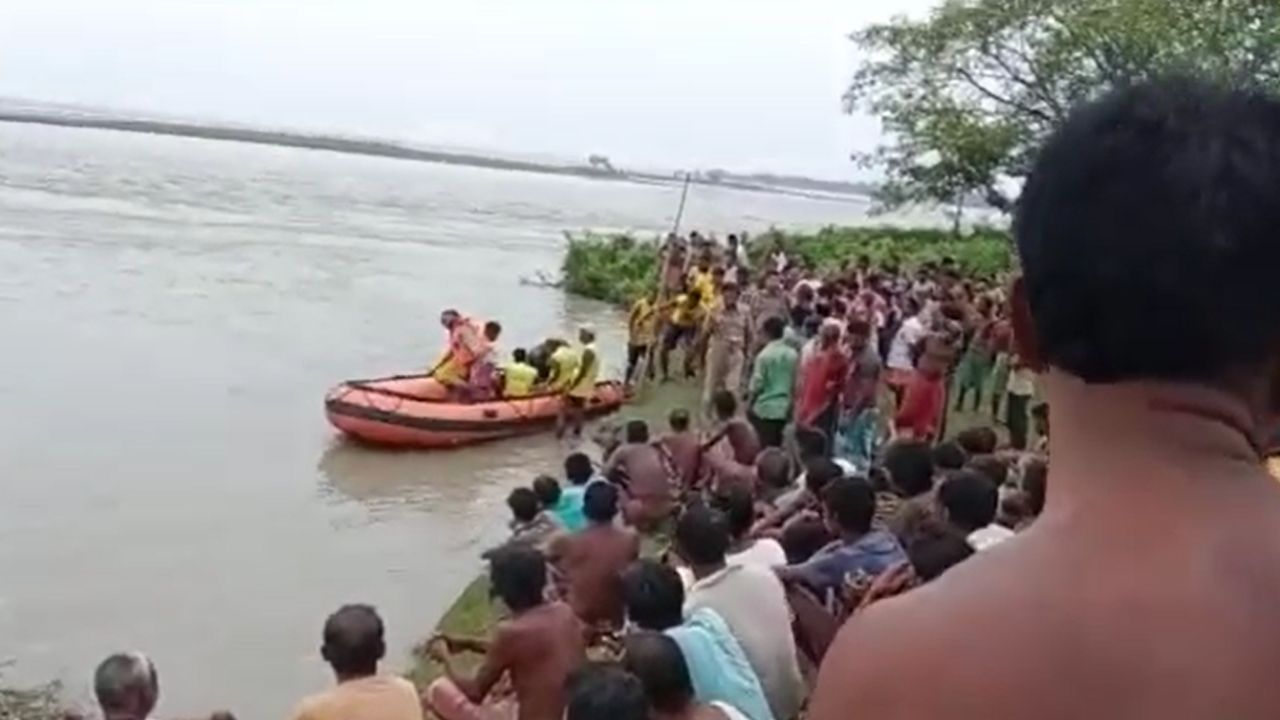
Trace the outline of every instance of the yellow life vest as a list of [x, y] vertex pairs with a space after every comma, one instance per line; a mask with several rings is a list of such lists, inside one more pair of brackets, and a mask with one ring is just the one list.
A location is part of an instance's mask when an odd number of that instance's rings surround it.
[[566, 391], [576, 376], [581, 360], [580, 351], [567, 345], [559, 348], [553, 353], [550, 359], [553, 370], [551, 389], [555, 391]]
[[503, 392], [506, 397], [518, 398], [530, 395], [537, 378], [537, 369], [525, 363], [511, 362], [503, 366], [504, 384]]
[[[568, 389], [568, 394], [576, 398], [586, 399], [593, 396], [599, 372], [600, 360], [593, 343], [582, 347], [576, 354], [579, 366], [578, 370], [581, 374], [581, 378]], [[585, 365], [588, 351], [592, 356], [589, 363]]]

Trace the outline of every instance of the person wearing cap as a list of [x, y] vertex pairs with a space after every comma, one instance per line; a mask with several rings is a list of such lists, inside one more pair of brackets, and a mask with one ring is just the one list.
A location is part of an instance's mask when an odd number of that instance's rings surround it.
[[709, 317], [706, 363], [706, 380], [703, 400], [704, 406], [709, 407], [712, 399], [717, 391], [726, 390], [737, 396], [741, 395], [743, 384], [743, 370], [751, 336], [751, 322], [749, 314], [739, 301], [741, 289], [734, 283], [725, 283], [722, 288], [722, 297]]
[[556, 434], [558, 439], [564, 436], [567, 426], [571, 425], [574, 436], [580, 438], [585, 418], [586, 406], [594, 395], [599, 372], [599, 359], [595, 345], [596, 335], [591, 327], [582, 327], [579, 332], [580, 347], [576, 351], [576, 371], [565, 387], [563, 400], [557, 423]]

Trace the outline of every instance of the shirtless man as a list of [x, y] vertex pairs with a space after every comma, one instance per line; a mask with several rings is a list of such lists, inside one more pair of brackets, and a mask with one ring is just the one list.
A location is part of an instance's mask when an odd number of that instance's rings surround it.
[[625, 614], [625, 607], [620, 576], [639, 555], [639, 537], [634, 531], [616, 526], [614, 522], [618, 512], [619, 498], [618, 489], [610, 483], [598, 482], [587, 486], [584, 498], [583, 511], [588, 523], [585, 529], [572, 535], [561, 536], [552, 544], [550, 552], [551, 560], [564, 575], [567, 586], [567, 600], [579, 618], [591, 628], [606, 627], [612, 629], [621, 628]]
[[[440, 635], [428, 644], [429, 655], [444, 667], [444, 676], [432, 683], [423, 694], [424, 703], [442, 720], [475, 720], [493, 715], [484, 705], [490, 692], [504, 675], [509, 675], [515, 691], [519, 720], [543, 720], [561, 717], [565, 709], [567, 680], [586, 660], [584, 630], [571, 608], [560, 602], [545, 602], [546, 564], [542, 554], [530, 548], [517, 547], [496, 554], [490, 561], [490, 578], [493, 590], [513, 614], [498, 623], [489, 642]], [[472, 677], [454, 667], [450, 653], [467, 652], [484, 653], [484, 659]], [[346, 718], [364, 717], [356, 713]]]
[[668, 453], [677, 472], [677, 481], [684, 492], [693, 489], [697, 483], [701, 452], [701, 443], [695, 431], [690, 428], [691, 421], [690, 414], [687, 410], [677, 408], [671, 412], [668, 419], [670, 431], [658, 440]]
[[738, 403], [735, 394], [726, 390], [716, 391], [712, 398], [712, 408], [718, 427], [716, 434], [722, 437], [731, 450], [734, 461], [744, 465], [753, 465], [762, 447], [761, 442], [754, 426], [744, 417], [738, 415]]
[[625, 427], [625, 442], [611, 453], [604, 470], [605, 477], [626, 489], [628, 497], [623, 505], [623, 517], [626, 522], [643, 532], [650, 532], [670, 515], [672, 507], [671, 485], [669, 471], [661, 450], [650, 442], [648, 425], [643, 420], [631, 420]]
[[1024, 359], [1047, 370], [1046, 392], [1052, 421], [1050, 494], [1042, 517], [1019, 537], [956, 566], [932, 584], [868, 608], [845, 626], [826, 659], [809, 716], [815, 720], [862, 718], [1280, 718], [1280, 614], [1280, 494], [1262, 467], [1259, 441], [1280, 409], [1280, 291], [1273, 274], [1280, 260], [1280, 102], [1257, 93], [1176, 80], [1133, 85], [1076, 110], [1040, 151], [1021, 197], [1014, 226], [1024, 275], [1012, 295], [1015, 338]]

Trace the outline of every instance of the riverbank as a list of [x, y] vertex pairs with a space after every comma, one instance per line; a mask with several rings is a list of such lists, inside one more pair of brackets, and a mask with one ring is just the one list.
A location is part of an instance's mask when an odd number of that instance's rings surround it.
[[[913, 267], [947, 258], [954, 260], [958, 269], [967, 277], [991, 277], [1007, 271], [1013, 263], [1012, 247], [1008, 232], [994, 228], [978, 227], [958, 236], [946, 230], [925, 228], [857, 227], [829, 226], [813, 233], [772, 230], [751, 238], [749, 252], [753, 264], [759, 267], [773, 249], [780, 246], [793, 258], [799, 258], [818, 271], [832, 272], [866, 255], [876, 266]], [[631, 235], [586, 233], [566, 234], [567, 248], [561, 270], [563, 287], [567, 292], [620, 305], [627, 305], [656, 282], [660, 238], [641, 239]]]

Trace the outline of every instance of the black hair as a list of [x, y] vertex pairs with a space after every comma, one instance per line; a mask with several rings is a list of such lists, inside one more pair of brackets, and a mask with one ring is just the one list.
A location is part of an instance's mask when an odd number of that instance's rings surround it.
[[623, 662], [624, 668], [640, 679], [651, 708], [659, 712], [675, 714], [688, 707], [694, 701], [694, 691], [687, 663], [677, 642], [662, 633], [649, 631], [629, 634], [624, 643], [625, 652]]
[[621, 579], [628, 620], [646, 630], [662, 631], [683, 624], [684, 587], [679, 575], [672, 567], [654, 560], [635, 561], [623, 574]]
[[870, 531], [875, 512], [876, 504], [875, 493], [871, 486], [865, 479], [859, 478], [840, 477], [830, 482], [824, 490], [822, 496], [823, 504], [828, 514], [844, 532], [864, 534]]
[[616, 486], [608, 482], [596, 482], [587, 486], [583, 499], [583, 513], [587, 520], [600, 524], [612, 523], [618, 513], [619, 492]]
[[926, 493], [932, 489], [934, 472], [932, 451], [928, 443], [916, 440], [898, 440], [889, 444], [885, 451], [882, 463], [893, 485], [906, 497], [913, 497]]
[[798, 451], [801, 458], [824, 457], [828, 456], [828, 438], [824, 432], [815, 428], [805, 427], [800, 427], [795, 430], [795, 438]]
[[594, 468], [589, 457], [585, 453], [577, 452], [567, 456], [564, 462], [564, 469], [566, 477], [572, 485], [582, 485], [588, 482], [594, 474]]
[[1216, 382], [1228, 371], [1261, 366], [1277, 348], [1280, 302], [1273, 269], [1280, 263], [1280, 202], [1280, 102], [1263, 90], [1180, 77], [1143, 82], [1121, 88], [1075, 109], [1048, 139], [1036, 157], [1018, 203], [1014, 227], [1036, 343], [1043, 360], [1093, 384], [1142, 379]]
[[792, 478], [791, 474], [792, 470], [790, 457], [781, 448], [765, 448], [756, 458], [756, 468], [758, 479], [764, 487], [776, 489], [786, 487], [791, 483]]
[[737, 400], [733, 392], [725, 389], [721, 389], [712, 394], [712, 406], [718, 418], [725, 420], [732, 418], [737, 411], [738, 405]]
[[625, 441], [628, 443], [644, 444], [649, 442], [650, 437], [648, 425], [644, 420], [632, 420], [627, 422], [625, 429]]
[[535, 518], [541, 509], [540, 499], [533, 489], [526, 487], [519, 487], [512, 490], [507, 499], [507, 504], [515, 519], [521, 522], [530, 522]]
[[493, 321], [487, 321], [483, 328], [484, 335], [487, 337], [492, 336], [495, 338], [499, 336], [503, 329], [500, 323]]
[[1022, 489], [1027, 499], [1027, 510], [1033, 516], [1039, 516], [1043, 510], [1046, 498], [1048, 465], [1043, 461], [1037, 459], [1029, 461], [1024, 467], [1021, 483]]
[[512, 354], [513, 360], [517, 363], [528, 363], [528, 351], [524, 348], [515, 348]]
[[1009, 473], [1009, 462], [1003, 458], [991, 454], [971, 458], [964, 469], [980, 473], [998, 488], [1006, 483]]
[[566, 686], [567, 696], [565, 720], [648, 720], [649, 708], [644, 686], [638, 678], [613, 663], [590, 662], [569, 675]]
[[747, 489], [739, 486], [733, 486], [713, 497], [713, 506], [723, 514], [728, 525], [730, 533], [733, 538], [742, 538], [749, 532], [755, 521], [755, 505], [753, 496]]
[[692, 507], [684, 512], [677, 521], [675, 540], [680, 555], [692, 565], [712, 565], [723, 562], [730, 543], [730, 535], [727, 522], [721, 513], [704, 507]]
[[534, 480], [532, 488], [538, 498], [540, 503], [544, 509], [554, 507], [559, 501], [561, 497], [561, 488], [558, 482], [552, 477], [545, 475], [541, 475]]
[[676, 408], [671, 411], [668, 417], [669, 426], [673, 432], [684, 432], [689, 428], [691, 420], [688, 410], [681, 408]]
[[964, 449], [955, 441], [948, 441], [935, 446], [932, 451], [933, 464], [938, 471], [958, 470], [963, 468], [967, 460], [967, 455]]
[[844, 472], [842, 468], [830, 458], [822, 457], [808, 459], [805, 464], [805, 487], [814, 495], [821, 498], [826, 486], [833, 481], [843, 476]]
[[936, 531], [918, 533], [906, 549], [906, 553], [916, 575], [922, 582], [929, 582], [940, 576], [947, 570], [973, 555], [975, 551], [963, 536], [953, 532]]
[[327, 618], [323, 630], [322, 655], [338, 675], [348, 676], [373, 674], [385, 653], [384, 628], [382, 619], [372, 606], [363, 604], [349, 604], [343, 606]]
[[779, 540], [787, 559], [788, 564], [793, 565], [799, 564], [807, 561], [819, 550], [831, 542], [833, 538], [823, 522], [815, 518], [801, 518], [787, 523], [784, 527]]
[[513, 611], [522, 611], [542, 604], [547, 577], [546, 560], [542, 553], [528, 546], [514, 545], [500, 549], [489, 556], [489, 571], [492, 593], [501, 599]]
[[955, 442], [970, 456], [989, 455], [995, 452], [999, 441], [996, 431], [988, 426], [979, 426], [965, 429], [955, 435]]
[[763, 331], [765, 337], [771, 340], [776, 340], [780, 339], [784, 336], [786, 328], [786, 322], [783, 318], [776, 316], [770, 316], [764, 320], [762, 327]]
[[966, 532], [972, 532], [987, 526], [994, 521], [998, 507], [998, 492], [996, 486], [986, 477], [980, 473], [970, 470], [962, 470], [948, 475], [938, 488], [937, 495], [939, 504], [946, 510], [950, 522]]
[[804, 318], [802, 326], [802, 332], [807, 337], [812, 337], [817, 335], [821, 327], [824, 318], [821, 314], [811, 314]]

